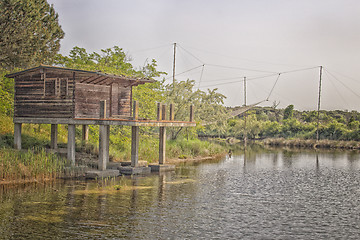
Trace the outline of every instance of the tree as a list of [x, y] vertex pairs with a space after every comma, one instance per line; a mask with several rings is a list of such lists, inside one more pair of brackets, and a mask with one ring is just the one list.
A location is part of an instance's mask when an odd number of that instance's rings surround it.
[[[191, 105], [194, 105], [195, 109], [195, 120], [200, 123], [198, 127], [202, 127], [201, 124], [206, 124], [206, 130], [209, 131], [216, 129], [219, 134], [224, 134], [226, 130], [228, 115], [226, 109], [223, 105], [223, 102], [226, 97], [222, 94], [218, 93], [216, 89], [204, 91], [198, 90], [194, 90], [195, 81], [191, 80], [177, 82], [176, 80], [175, 85], [169, 84], [165, 86], [164, 94], [165, 100], [167, 104], [173, 103], [175, 107], [175, 111], [174, 116], [175, 120], [185, 121], [189, 121], [189, 110]], [[174, 139], [176, 139], [183, 128], [169, 128], [169, 135]], [[188, 132], [195, 129], [187, 129]]]
[[286, 107], [284, 111], [284, 115], [283, 119], [285, 120], [287, 119], [291, 119], [293, 117], [293, 113], [294, 105], [290, 105]]
[[0, 66], [5, 69], [12, 69], [16, 67], [21, 68], [26, 68], [43, 63], [48, 64], [52, 63], [54, 57], [60, 48], [60, 40], [64, 37], [64, 33], [58, 22], [58, 15], [55, 11], [52, 5], [49, 5], [46, 0], [1, 0], [0, 5]]

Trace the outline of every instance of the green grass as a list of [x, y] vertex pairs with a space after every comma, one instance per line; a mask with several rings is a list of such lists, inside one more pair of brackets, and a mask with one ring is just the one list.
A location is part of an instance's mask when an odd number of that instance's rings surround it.
[[53, 179], [58, 177], [62, 174], [64, 167], [68, 165], [67, 161], [57, 156], [56, 154], [46, 153], [44, 149], [39, 149], [29, 150], [25, 152], [11, 149], [2, 148], [0, 151], [0, 177], [3, 181], [34, 180], [38, 180]]

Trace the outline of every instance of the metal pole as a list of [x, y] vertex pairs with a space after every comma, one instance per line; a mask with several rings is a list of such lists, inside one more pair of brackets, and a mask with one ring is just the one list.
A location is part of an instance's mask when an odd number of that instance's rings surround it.
[[174, 43], [174, 49], [173, 64], [173, 89], [175, 86], [175, 68], [176, 54], [176, 43]]
[[320, 69], [319, 86], [318, 101], [317, 118], [317, 127], [316, 136], [316, 140], [319, 141], [319, 128], [320, 118], [319, 120], [320, 112], [320, 107], [321, 97], [321, 93], [322, 77], [322, 71], [323, 67], [321, 66], [320, 65]]
[[[247, 115], [246, 110], [245, 108], [244, 119], [244, 144], [246, 147], [247, 141]], [[246, 100], [246, 77], [244, 77], [244, 105], [246, 109], [246, 103], [247, 105]]]

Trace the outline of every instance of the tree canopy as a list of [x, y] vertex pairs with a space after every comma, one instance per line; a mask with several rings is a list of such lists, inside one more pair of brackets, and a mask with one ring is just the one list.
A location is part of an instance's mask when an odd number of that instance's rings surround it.
[[52, 5], [49, 5], [46, 0], [1, 0], [0, 5], [0, 65], [3, 69], [26, 68], [43, 63], [48, 64], [52, 63], [54, 57], [60, 48], [60, 40], [64, 37], [64, 33], [58, 21], [58, 15], [55, 11]]

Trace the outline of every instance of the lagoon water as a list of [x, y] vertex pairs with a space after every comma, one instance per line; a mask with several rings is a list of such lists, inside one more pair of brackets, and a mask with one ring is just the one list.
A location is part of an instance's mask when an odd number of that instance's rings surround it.
[[195, 164], [180, 165], [174, 173], [160, 174], [153, 174], [149, 176], [127, 177], [94, 181], [57, 181], [52, 183], [17, 186], [0, 186], [0, 239], [188, 239], [360, 239], [360, 156], [358, 152], [319, 152], [302, 150], [280, 149], [249, 149], [245, 152], [237, 152], [231, 157]]

